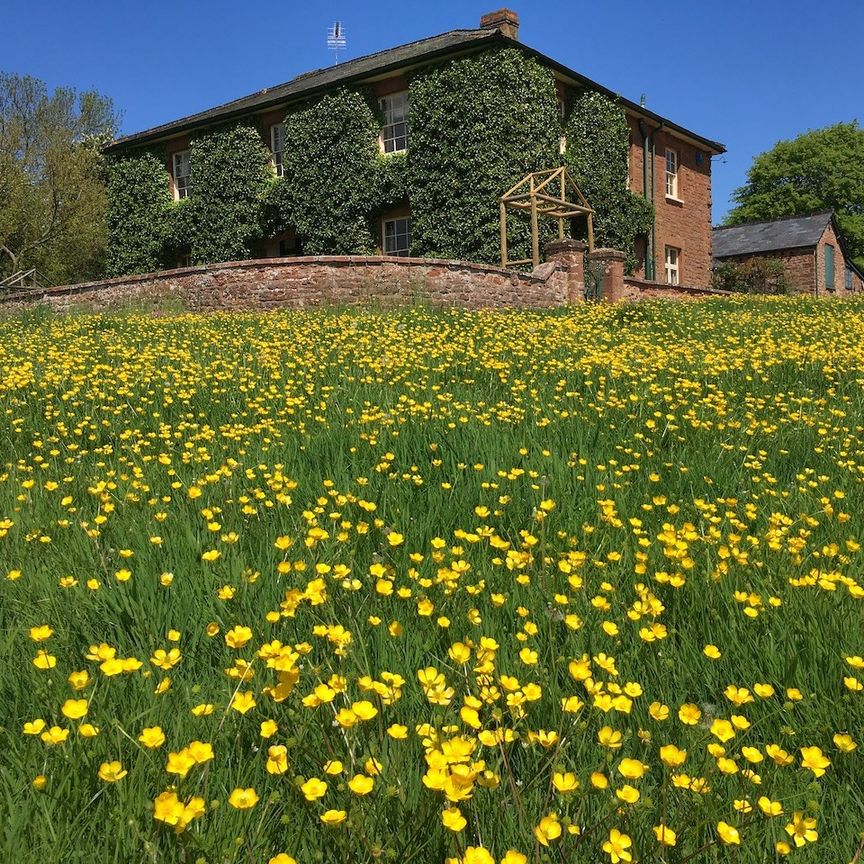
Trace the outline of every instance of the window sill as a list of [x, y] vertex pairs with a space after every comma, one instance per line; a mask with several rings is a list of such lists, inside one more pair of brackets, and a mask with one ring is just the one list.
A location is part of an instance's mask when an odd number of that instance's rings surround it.
[[684, 200], [673, 196], [667, 195], [665, 197], [667, 202], [682, 206], [685, 204]]
[[400, 150], [390, 151], [386, 151], [382, 148], [380, 151], [380, 155], [387, 157], [395, 156], [408, 153], [408, 149], [407, 148]]

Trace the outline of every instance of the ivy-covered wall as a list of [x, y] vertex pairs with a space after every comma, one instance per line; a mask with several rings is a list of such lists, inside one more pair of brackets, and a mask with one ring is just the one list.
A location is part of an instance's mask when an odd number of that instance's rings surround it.
[[163, 265], [169, 209], [172, 203], [165, 170], [164, 156], [158, 151], [146, 150], [110, 160], [108, 176], [108, 250], [107, 267], [111, 275], [142, 273], [160, 269]]
[[576, 183], [594, 210], [595, 246], [618, 249], [627, 252], [626, 270], [631, 273], [638, 263], [634, 256], [635, 240], [649, 232], [655, 213], [650, 202], [627, 189], [630, 130], [623, 108], [603, 94], [585, 91], [574, 97], [565, 126], [567, 145], [565, 161]]
[[[560, 124], [554, 75], [517, 49], [504, 48], [457, 60], [419, 72], [410, 80], [408, 183], [415, 254], [496, 263], [500, 261], [499, 196], [530, 172], [560, 165]], [[527, 218], [510, 217], [510, 258], [530, 258], [530, 225]], [[547, 223], [546, 230], [557, 230], [553, 223]]]
[[284, 176], [277, 196], [280, 220], [285, 226], [292, 225], [302, 239], [304, 252], [311, 254], [373, 254], [378, 241], [373, 221], [376, 211], [400, 194], [397, 163], [380, 155], [377, 140], [381, 122], [376, 105], [370, 94], [341, 89], [318, 100], [290, 109], [285, 119]]
[[[290, 108], [285, 119], [284, 178], [274, 177], [263, 131], [251, 123], [226, 126], [194, 136], [190, 146], [190, 198], [180, 202], [171, 201], [164, 150], [145, 150], [114, 159], [111, 166], [109, 227], [111, 272], [117, 275], [174, 266], [180, 254], [190, 253], [194, 263], [209, 263], [254, 257], [262, 239], [293, 226], [306, 254], [372, 254], [377, 249], [382, 211], [410, 201], [414, 255], [497, 263], [500, 259], [498, 197], [529, 172], [561, 165], [559, 100], [553, 73], [517, 49], [504, 47], [426, 68], [414, 74], [409, 81], [409, 153], [382, 155], [378, 149], [379, 107], [371, 92], [342, 89]], [[568, 166], [594, 210], [596, 244], [620, 248], [632, 253], [635, 238], [649, 229], [653, 213], [649, 204], [626, 190], [629, 131], [622, 108], [599, 94], [577, 95], [566, 125]], [[528, 217], [509, 216], [510, 258], [530, 258], [530, 229]], [[541, 220], [542, 241], [556, 236], [556, 222]]]
[[237, 124], [193, 137], [190, 147], [190, 176], [191, 234], [188, 238], [193, 264], [247, 259], [252, 257], [254, 244], [264, 236], [263, 204], [274, 177], [270, 164], [270, 155], [257, 128], [251, 125]]

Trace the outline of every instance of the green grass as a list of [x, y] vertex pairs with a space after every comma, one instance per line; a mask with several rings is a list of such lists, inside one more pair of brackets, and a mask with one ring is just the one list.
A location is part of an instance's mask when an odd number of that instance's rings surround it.
[[[32, 315], [0, 320], [0, 859], [27, 862], [266, 862], [281, 853], [306, 862], [483, 862], [482, 846], [498, 861], [515, 849], [534, 862], [612, 862], [603, 845], [613, 827], [630, 836], [633, 862], [773, 862], [795, 811], [815, 820], [819, 838], [790, 853], [798, 862], [853, 861], [864, 831], [864, 693], [855, 690], [864, 643], [861, 514], [864, 504], [864, 303], [741, 299], [532, 312], [334, 310], [254, 315]], [[182, 800], [201, 798], [203, 812], [179, 833], [154, 817], [154, 799], [173, 788]], [[169, 755], [196, 740], [212, 744], [215, 758], [180, 777], [165, 771]], [[438, 787], [453, 771], [451, 738], [466, 749], [467, 799], [450, 802]], [[722, 773], [711, 723], [734, 714], [751, 724], [723, 745], [737, 773]], [[137, 670], [110, 676], [85, 655], [101, 642], [143, 665]], [[291, 693], [272, 694], [279, 674], [258, 651], [276, 639], [284, 666], [299, 672]], [[381, 765], [371, 795], [355, 796], [346, 784], [373, 759]], [[333, 715], [363, 699], [378, 713], [343, 730]], [[36, 719], [70, 732], [54, 747], [22, 728]], [[819, 747], [831, 763], [821, 778], [801, 765], [801, 747]], [[425, 693], [417, 672], [433, 666], [451, 691]], [[533, 830], [553, 812], [563, 831], [546, 847]], [[277, 775], [265, 769], [270, 746], [285, 746], [289, 770]], [[299, 786], [313, 776], [329, 782], [324, 799], [308, 803]], [[660, 746], [686, 748], [687, 763], [674, 771], [661, 763]], [[228, 804], [232, 790], [252, 787], [261, 800], [245, 811]], [[564, 796], [551, 784], [555, 772], [574, 772], [581, 788]], [[138, 743], [143, 727], [161, 726], [167, 742], [155, 750]], [[663, 822], [677, 833], [677, 845], [663, 852], [651, 829]], [[177, 646], [182, 659], [167, 671], [152, 662], [155, 651]], [[626, 780], [617, 769], [625, 756], [647, 766], [641, 780]], [[100, 765], [117, 759], [128, 773], [115, 784], [99, 778]], [[232, 649], [224, 637], [236, 624], [252, 628], [249, 644]], [[466, 827], [454, 832], [442, 826], [442, 808], [459, 807]], [[307, 697], [328, 680], [341, 692], [315, 708]], [[60, 710], [69, 699], [87, 699], [87, 717], [70, 720]], [[729, 685], [748, 688], [754, 700], [735, 707], [724, 693]], [[245, 715], [230, 707], [236, 692], [251, 692], [257, 704]], [[588, 656], [593, 683], [574, 679], [570, 662]], [[783, 816], [765, 817], [756, 804], [761, 795], [782, 803]], [[604, 725], [623, 734], [618, 751], [598, 745]], [[740, 846], [719, 842], [720, 821], [739, 828]], [[697, 705], [702, 719], [690, 726], [677, 718], [682, 704]], [[239, 658], [251, 664], [251, 681], [229, 676]], [[627, 782], [641, 791], [634, 805], [614, 795]], [[765, 752], [774, 743], [792, 756], [784, 767]], [[322, 825], [324, 810], [345, 811], [340, 826]], [[388, 699], [382, 672], [405, 680]], [[89, 683], [76, 692], [67, 676], [83, 669]], [[56, 660], [52, 669], [33, 665], [40, 648]], [[29, 633], [42, 624], [54, 633], [38, 645]], [[860, 746], [845, 753], [834, 738], [842, 733]], [[639, 635], [653, 624], [665, 627], [656, 642]], [[387, 735], [392, 723], [408, 727], [405, 741]], [[265, 741], [260, 723], [273, 719], [279, 730]], [[344, 773], [327, 776], [326, 761], [341, 760]], [[617, 675], [605, 671], [601, 653], [614, 657]], [[608, 776], [608, 790], [591, 785], [597, 771]], [[755, 684], [771, 684], [774, 696], [756, 696]], [[79, 734], [83, 722], [99, 728], [94, 738]], [[495, 745], [494, 731], [516, 739]], [[584, 706], [563, 711], [570, 696]]]

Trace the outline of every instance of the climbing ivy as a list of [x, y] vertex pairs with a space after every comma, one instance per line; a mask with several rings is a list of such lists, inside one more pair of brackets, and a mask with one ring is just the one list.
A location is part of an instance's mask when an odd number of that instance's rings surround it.
[[[528, 173], [561, 165], [558, 93], [552, 73], [519, 50], [504, 47], [430, 67], [415, 73], [409, 81], [410, 148], [407, 154], [381, 155], [377, 141], [382, 119], [372, 93], [342, 89], [290, 108], [285, 118], [284, 178], [274, 177], [260, 129], [248, 124], [233, 124], [194, 136], [190, 146], [190, 197], [182, 202], [171, 202], [164, 152], [145, 150], [113, 160], [109, 185], [110, 264], [113, 273], [141, 272], [175, 264], [180, 253], [189, 252], [196, 264], [253, 257], [259, 240], [293, 226], [308, 254], [369, 254], [377, 250], [379, 215], [390, 206], [411, 201], [413, 254], [497, 263], [500, 256], [498, 197]], [[590, 93], [576, 96], [566, 128], [568, 139], [566, 162], [595, 212], [596, 243], [626, 250], [632, 256], [635, 238], [649, 230], [653, 213], [650, 204], [626, 190], [629, 130], [622, 108], [605, 97]], [[530, 227], [527, 218], [509, 217], [510, 258], [530, 258]], [[541, 242], [554, 237], [555, 223], [545, 222]]]
[[108, 172], [108, 273], [115, 275], [150, 272], [163, 266], [168, 216], [172, 204], [166, 174], [164, 153], [156, 150], [145, 150], [134, 154], [115, 157], [110, 160]]
[[190, 233], [189, 242], [193, 264], [250, 259], [256, 241], [261, 239], [264, 232], [263, 205], [269, 188], [275, 178], [269, 163], [269, 153], [257, 128], [251, 125], [235, 124], [193, 137], [190, 147]]
[[[408, 186], [412, 212], [412, 234], [415, 254], [496, 263], [500, 260], [499, 196], [530, 172], [559, 166], [560, 130], [557, 94], [553, 74], [517, 49], [504, 48], [456, 60], [418, 72], [410, 81], [409, 102], [410, 147], [408, 162]], [[530, 227], [528, 220], [511, 217], [509, 234], [510, 258], [530, 257]]]
[[282, 221], [294, 226], [302, 240], [304, 251], [310, 254], [370, 254], [376, 250], [376, 237], [371, 224], [371, 213], [376, 205], [379, 120], [369, 98], [364, 94], [343, 89], [290, 110], [285, 119], [284, 175], [280, 197]]
[[625, 114], [621, 106], [604, 95], [593, 92], [582, 92], [574, 98], [565, 130], [567, 139], [566, 163], [575, 181], [594, 210], [595, 246], [620, 249], [628, 254], [627, 269], [631, 273], [638, 265], [634, 255], [635, 240], [650, 230], [654, 215], [650, 201], [627, 190], [630, 131]]

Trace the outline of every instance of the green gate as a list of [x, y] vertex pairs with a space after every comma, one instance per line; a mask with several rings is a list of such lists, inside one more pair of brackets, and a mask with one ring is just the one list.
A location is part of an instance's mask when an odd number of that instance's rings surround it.
[[586, 301], [599, 301], [603, 300], [604, 263], [589, 261], [585, 269], [585, 285], [584, 296]]

